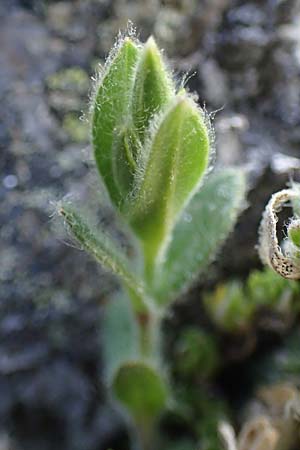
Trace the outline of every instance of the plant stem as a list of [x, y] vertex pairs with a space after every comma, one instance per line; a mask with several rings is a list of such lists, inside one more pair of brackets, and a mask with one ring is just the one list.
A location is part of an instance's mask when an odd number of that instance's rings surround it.
[[[142, 298], [140, 299], [136, 299], [136, 291], [128, 291], [131, 298], [131, 304], [137, 306], [134, 311], [135, 317], [139, 330], [139, 348], [140, 360], [150, 362], [160, 371], [162, 366], [160, 355], [161, 355], [161, 330], [162, 314], [156, 305], [155, 307], [155, 300]], [[155, 432], [155, 428], [154, 419], [141, 417], [135, 420], [135, 434], [133, 430], [131, 438], [133, 450], [152, 450], [154, 446]], [[142, 308], [138, 307], [143, 304]]]
[[140, 437], [143, 450], [152, 450], [154, 445], [154, 438], [155, 428], [153, 422], [142, 425], [140, 425]]
[[156, 263], [157, 255], [157, 251], [154, 247], [154, 245], [146, 245], [146, 243], [144, 243], [144, 249], [143, 247], [144, 257], [144, 277], [145, 281], [150, 288], [153, 284], [154, 279], [155, 275]]
[[157, 307], [155, 307], [155, 302], [150, 299], [138, 298], [137, 297], [136, 291], [128, 290], [128, 293], [131, 299], [131, 302], [134, 307], [134, 313], [138, 325], [140, 336], [140, 354], [142, 359], [150, 359], [159, 365], [160, 351], [160, 335], [161, 315]]
[[154, 442], [155, 436], [155, 427], [154, 422], [151, 422], [143, 420], [138, 420], [134, 424], [128, 425], [130, 441], [131, 445], [130, 446], [131, 450], [152, 450], [155, 446]]
[[159, 364], [160, 346], [160, 324], [161, 320], [157, 313], [152, 311], [148, 311], [148, 314], [143, 314], [138, 316], [138, 320], [140, 331], [140, 350], [143, 357], [147, 359], [151, 359], [155, 361]]

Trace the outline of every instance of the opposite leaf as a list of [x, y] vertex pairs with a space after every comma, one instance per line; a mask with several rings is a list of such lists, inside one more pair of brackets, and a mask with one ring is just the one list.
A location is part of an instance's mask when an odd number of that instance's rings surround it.
[[209, 138], [203, 115], [192, 99], [184, 95], [179, 95], [171, 104], [167, 111], [160, 117], [151, 137], [146, 144], [145, 148], [146, 160], [139, 176], [136, 180], [138, 187], [129, 219], [133, 229], [142, 242], [146, 263], [146, 272], [150, 279], [153, 275], [154, 268], [170, 238], [176, 219], [197, 187], [208, 165], [209, 145]]
[[246, 186], [244, 174], [238, 170], [227, 169], [221, 172], [217, 172], [210, 176], [201, 189], [190, 202], [175, 228], [172, 241], [166, 255], [162, 270], [158, 287], [158, 296], [162, 303], [166, 303], [191, 283], [199, 273], [203, 271], [213, 259], [230, 232], [233, 228], [239, 214], [244, 205]]
[[134, 73], [139, 54], [139, 47], [130, 39], [126, 37], [120, 45], [112, 59], [108, 59], [103, 77], [99, 84], [96, 94], [93, 115], [92, 133], [95, 158], [98, 169], [102, 177], [113, 202], [117, 207], [121, 207], [124, 200], [131, 189], [134, 167], [134, 159], [133, 155], [136, 144], [135, 136], [132, 129], [131, 118], [129, 111], [133, 86], [134, 77]]
[[128, 410], [138, 423], [143, 424], [153, 421], [161, 412], [166, 405], [167, 397], [167, 391], [164, 382], [159, 374], [151, 367], [141, 362], [129, 362], [121, 366], [115, 377], [113, 388], [116, 397], [124, 407]]

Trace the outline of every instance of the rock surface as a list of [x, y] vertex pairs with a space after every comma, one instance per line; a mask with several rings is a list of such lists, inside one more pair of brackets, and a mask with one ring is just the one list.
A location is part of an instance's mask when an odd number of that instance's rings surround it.
[[[129, 18], [136, 24], [143, 38], [153, 31], [171, 59], [177, 73], [197, 72], [187, 83], [191, 90], [197, 90], [201, 104], [205, 101], [210, 112], [216, 111], [214, 122], [217, 134], [218, 164], [242, 164], [249, 168], [251, 184], [250, 205], [233, 236], [225, 247], [216, 271], [223, 276], [244, 275], [258, 263], [255, 247], [258, 224], [264, 204], [272, 192], [283, 187], [293, 171], [292, 159], [288, 165], [284, 155], [299, 157], [300, 133], [300, 36], [299, 30], [300, 0], [273, 1], [211, 0], [148, 1], [146, 8], [142, 2], [124, 0], [80, 1], [2, 0], [0, 6], [0, 96], [3, 105], [0, 111], [0, 220], [1, 286], [0, 319], [0, 429], [3, 433], [3, 449], [42, 450], [96, 450], [108, 448], [121, 431], [119, 418], [107, 407], [101, 379], [101, 306], [109, 294], [117, 288], [115, 280], [102, 272], [88, 256], [69, 245], [56, 232], [53, 202], [70, 192], [86, 197], [96, 182], [89, 148], [88, 125], [78, 117], [89, 114], [86, 103], [89, 87], [88, 79], [98, 61], [103, 59], [120, 27], [124, 28]], [[102, 221], [110, 221], [105, 209]]]

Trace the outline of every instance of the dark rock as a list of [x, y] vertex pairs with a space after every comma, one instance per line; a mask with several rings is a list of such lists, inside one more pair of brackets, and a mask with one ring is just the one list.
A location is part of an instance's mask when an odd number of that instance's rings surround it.
[[[69, 238], [58, 232], [53, 216], [54, 202], [72, 191], [95, 212], [99, 209], [98, 181], [91, 159], [91, 151], [83, 126], [77, 135], [76, 119], [88, 111], [86, 102], [89, 80], [96, 62], [103, 58], [111, 46], [119, 28], [125, 28], [129, 18], [134, 21], [144, 38], [154, 30], [160, 43], [173, 58], [175, 70], [181, 73], [198, 71], [186, 84], [199, 93], [200, 103], [206, 101], [208, 110], [223, 109], [214, 117], [220, 165], [241, 163], [249, 169], [249, 205], [235, 231], [221, 253], [220, 261], [211, 270], [211, 284], [220, 279], [246, 276], [251, 268], [260, 266], [256, 251], [257, 229], [264, 205], [273, 191], [283, 188], [295, 170], [291, 167], [296, 161], [286, 158], [299, 156], [300, 130], [299, 26], [296, 20], [300, 12], [299, 0], [265, 2], [240, 0], [163, 1], [153, 0], [143, 3], [127, 0], [83, 1], [1, 0], [0, 5], [0, 95], [3, 106], [0, 111], [0, 223], [1, 281], [0, 308], [0, 427], [17, 440], [10, 446], [27, 450], [91, 450], [128, 448], [128, 438], [117, 415], [108, 407], [101, 379], [102, 367], [99, 331], [101, 327], [101, 302], [117, 287], [112, 277], [103, 273], [89, 257], [65, 243]], [[202, 314], [198, 309], [201, 287], [197, 285], [187, 299], [184, 315], [174, 311], [174, 325], [189, 322], [202, 326]], [[113, 213], [104, 205], [100, 214], [103, 225], [123, 242], [125, 236], [113, 226]], [[57, 83], [73, 73], [82, 75], [78, 82]]]
[[250, 68], [260, 63], [265, 53], [270, 42], [270, 38], [267, 33], [266, 34], [262, 28], [255, 26], [251, 27], [237, 27], [232, 30], [233, 31], [220, 33], [218, 44], [218, 58], [222, 66], [228, 70], [242, 70]]

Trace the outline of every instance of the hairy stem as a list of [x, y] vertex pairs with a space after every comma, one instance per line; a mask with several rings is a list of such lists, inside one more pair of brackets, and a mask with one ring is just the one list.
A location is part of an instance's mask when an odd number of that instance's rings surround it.
[[144, 299], [137, 299], [137, 295], [136, 291], [128, 290], [128, 293], [131, 299], [131, 304], [143, 305], [143, 308], [135, 308], [135, 317], [138, 325], [140, 340], [139, 344], [140, 348], [140, 355], [142, 359], [151, 360], [159, 364], [160, 352], [160, 334], [161, 316], [159, 310], [154, 305], [154, 301], [148, 301]]

